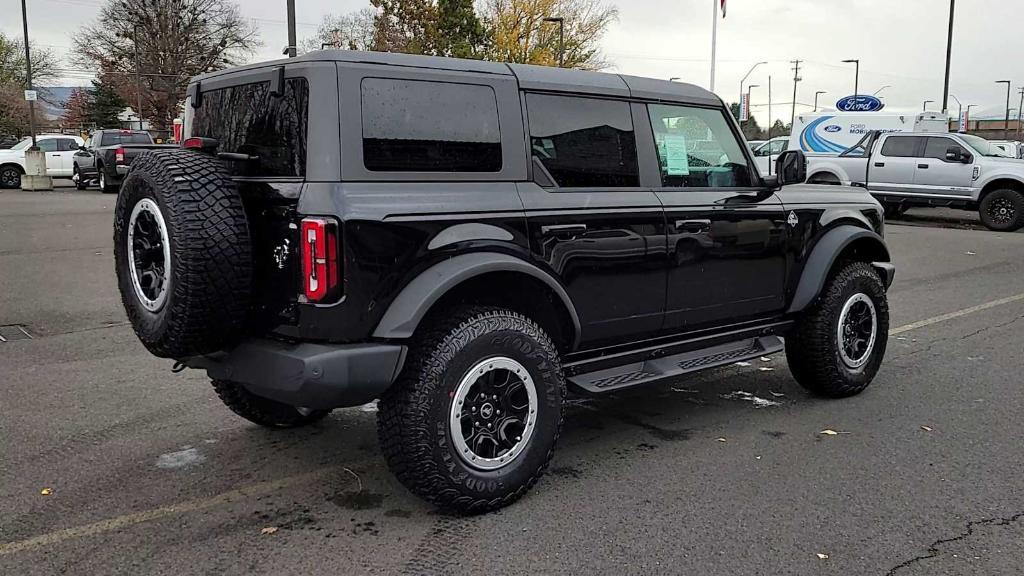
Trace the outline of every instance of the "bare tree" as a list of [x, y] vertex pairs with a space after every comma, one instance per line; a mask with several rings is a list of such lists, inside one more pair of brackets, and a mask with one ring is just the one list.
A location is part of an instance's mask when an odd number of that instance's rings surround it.
[[372, 50], [375, 28], [376, 10], [368, 7], [355, 12], [341, 15], [326, 15], [322, 20], [316, 36], [303, 42], [302, 48], [307, 51], [320, 49], [325, 44], [339, 49], [358, 50]]
[[[0, 85], [11, 85], [23, 88], [27, 85], [24, 44], [22, 40], [8, 37], [0, 32]], [[30, 43], [34, 84], [44, 84], [56, 78], [57, 60], [52, 51], [39, 48]]]
[[139, 68], [142, 74], [142, 116], [148, 118], [155, 127], [166, 130], [177, 115], [191, 76], [242, 63], [260, 45], [255, 27], [242, 17], [237, 5], [226, 0], [107, 0], [94, 24], [84, 27], [74, 37], [78, 62], [105, 70], [124, 79], [119, 84], [119, 92], [134, 107], [138, 92], [135, 76], [136, 41], [139, 54]]

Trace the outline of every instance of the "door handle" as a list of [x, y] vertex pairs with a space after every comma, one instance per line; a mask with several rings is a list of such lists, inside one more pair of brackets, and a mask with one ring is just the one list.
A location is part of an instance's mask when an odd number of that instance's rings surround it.
[[885, 166], [885, 163], [883, 162], [875, 162], [874, 165], [875, 167], [879, 167], [880, 168]]
[[558, 225], [542, 226], [541, 229], [542, 235], [547, 237], [570, 238], [586, 233], [588, 228], [586, 224], [571, 224], [567, 225]]
[[680, 232], [697, 233], [703, 233], [711, 231], [711, 221], [706, 219], [700, 219], [698, 220], [677, 220], [675, 223], [676, 230]]
[[917, 167], [919, 169], [929, 169], [929, 165], [927, 164], [918, 164]]

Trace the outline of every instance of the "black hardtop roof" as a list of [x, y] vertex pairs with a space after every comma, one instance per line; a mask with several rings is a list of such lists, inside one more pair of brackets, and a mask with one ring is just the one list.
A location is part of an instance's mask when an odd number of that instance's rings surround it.
[[321, 50], [309, 52], [295, 58], [282, 59], [232, 68], [197, 76], [192, 83], [228, 75], [238, 71], [255, 70], [303, 62], [320, 62], [329, 61], [493, 74], [516, 77], [522, 89], [529, 90], [641, 98], [642, 99], [722, 105], [722, 101], [714, 94], [696, 85], [634, 76], [530, 65], [393, 53], [343, 50]]

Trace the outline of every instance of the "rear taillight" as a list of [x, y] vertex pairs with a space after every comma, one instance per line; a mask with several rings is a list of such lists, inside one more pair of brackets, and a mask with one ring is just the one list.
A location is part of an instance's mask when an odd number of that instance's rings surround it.
[[115, 151], [115, 162], [119, 164], [123, 164], [125, 160], [125, 152], [123, 148], [117, 148]]
[[341, 292], [341, 277], [338, 254], [339, 250], [338, 226], [336, 222], [323, 218], [304, 218], [301, 223], [303, 289], [306, 300], [313, 303], [327, 303], [337, 301]]

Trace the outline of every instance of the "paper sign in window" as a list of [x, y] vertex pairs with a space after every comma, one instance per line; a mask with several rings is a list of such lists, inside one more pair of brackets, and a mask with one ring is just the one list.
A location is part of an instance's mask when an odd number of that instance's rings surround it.
[[674, 134], [666, 134], [663, 138], [666, 169], [666, 174], [670, 176], [686, 176], [690, 174], [686, 140], [685, 136]]

